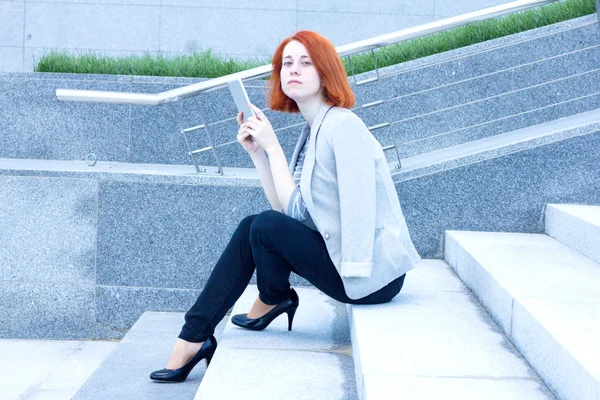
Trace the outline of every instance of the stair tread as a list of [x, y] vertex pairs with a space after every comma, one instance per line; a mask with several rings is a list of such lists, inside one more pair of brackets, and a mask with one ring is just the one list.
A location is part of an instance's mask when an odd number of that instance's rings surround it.
[[[294, 317], [292, 331], [287, 331], [287, 315], [281, 315], [262, 331], [252, 331], [233, 325], [229, 319], [218, 344], [217, 350], [196, 395], [196, 399], [206, 400], [279, 398], [310, 399], [356, 399], [356, 393], [346, 311], [344, 305], [333, 300], [315, 288], [295, 287], [300, 299], [300, 305]], [[232, 315], [248, 312], [259, 293], [256, 286], [250, 284], [233, 308]]]
[[176, 384], [162, 383], [150, 380], [149, 375], [154, 370], [164, 368], [169, 358], [175, 341], [184, 321], [184, 313], [178, 312], [145, 312], [132, 327], [118, 345], [73, 397], [74, 400], [136, 399], [193, 399], [201, 380], [206, 370], [205, 364], [201, 363], [193, 369], [186, 381]]
[[596, 399], [600, 391], [600, 366], [597, 361], [600, 354], [600, 346], [597, 339], [600, 335], [600, 265], [562, 243], [546, 235], [496, 232], [446, 231], [446, 258], [461, 278], [472, 290], [499, 323], [515, 345], [544, 380], [551, 390], [561, 398]]
[[548, 204], [546, 211], [546, 233], [561, 242], [593, 260], [600, 263], [600, 226], [600, 206], [596, 206], [569, 204]]
[[530, 296], [546, 298], [600, 298], [600, 265], [556, 240], [543, 234], [492, 232], [447, 231], [446, 234], [455, 240], [504, 287], [515, 297]]
[[[356, 363], [358, 388], [364, 399], [388, 398], [393, 392], [399, 398], [435, 398], [436, 387], [443, 388], [446, 394], [443, 398], [489, 398], [490, 391], [500, 398], [501, 393], [514, 392], [523, 399], [554, 398], [551, 394], [473, 296], [454, 274], [445, 262], [438, 260], [422, 260], [417, 268], [409, 272], [402, 292], [389, 303], [377, 305], [348, 305], [351, 323], [352, 340]], [[420, 386], [427, 383], [433, 384], [424, 391]]]
[[551, 206], [576, 217], [581, 220], [594, 225], [600, 227], [600, 206], [583, 205], [569, 204], [553, 204], [547, 206]]

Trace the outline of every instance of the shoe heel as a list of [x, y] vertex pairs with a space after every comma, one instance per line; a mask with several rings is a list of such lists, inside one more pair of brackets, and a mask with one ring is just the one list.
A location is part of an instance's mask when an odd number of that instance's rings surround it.
[[206, 367], [207, 369], [214, 355], [216, 349], [209, 354], [208, 353], [205, 359], [206, 365]]
[[288, 311], [287, 310], [288, 320], [288, 331], [291, 331], [292, 329], [292, 324], [295, 313], [297, 309], [298, 308], [295, 308]]

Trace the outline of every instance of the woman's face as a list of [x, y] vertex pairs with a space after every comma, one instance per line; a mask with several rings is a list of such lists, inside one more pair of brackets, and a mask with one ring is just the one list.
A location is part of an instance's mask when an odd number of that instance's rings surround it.
[[322, 95], [321, 79], [313, 63], [307, 50], [303, 44], [297, 40], [293, 40], [286, 45], [283, 52], [282, 67], [280, 74], [281, 84], [283, 92], [297, 103], [306, 101], [313, 97]]

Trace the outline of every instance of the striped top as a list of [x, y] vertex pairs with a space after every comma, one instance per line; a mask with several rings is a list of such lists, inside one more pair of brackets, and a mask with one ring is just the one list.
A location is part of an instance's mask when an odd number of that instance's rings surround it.
[[308, 147], [310, 136], [310, 131], [303, 146], [303, 147], [299, 154], [293, 173], [293, 178], [296, 184], [296, 187], [289, 200], [288, 206], [286, 211], [282, 210], [285, 214], [297, 220], [302, 222], [309, 227], [315, 230], [317, 230], [303, 200], [300, 190], [300, 181], [305, 157]]

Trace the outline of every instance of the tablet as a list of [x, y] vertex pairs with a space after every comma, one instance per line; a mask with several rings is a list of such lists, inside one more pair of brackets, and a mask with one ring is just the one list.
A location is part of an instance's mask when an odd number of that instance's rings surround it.
[[248, 105], [250, 102], [246, 91], [240, 78], [228, 81], [229, 88], [232, 96], [237, 107], [238, 111], [243, 112], [243, 122], [246, 122], [249, 117], [255, 115], [251, 108]]

